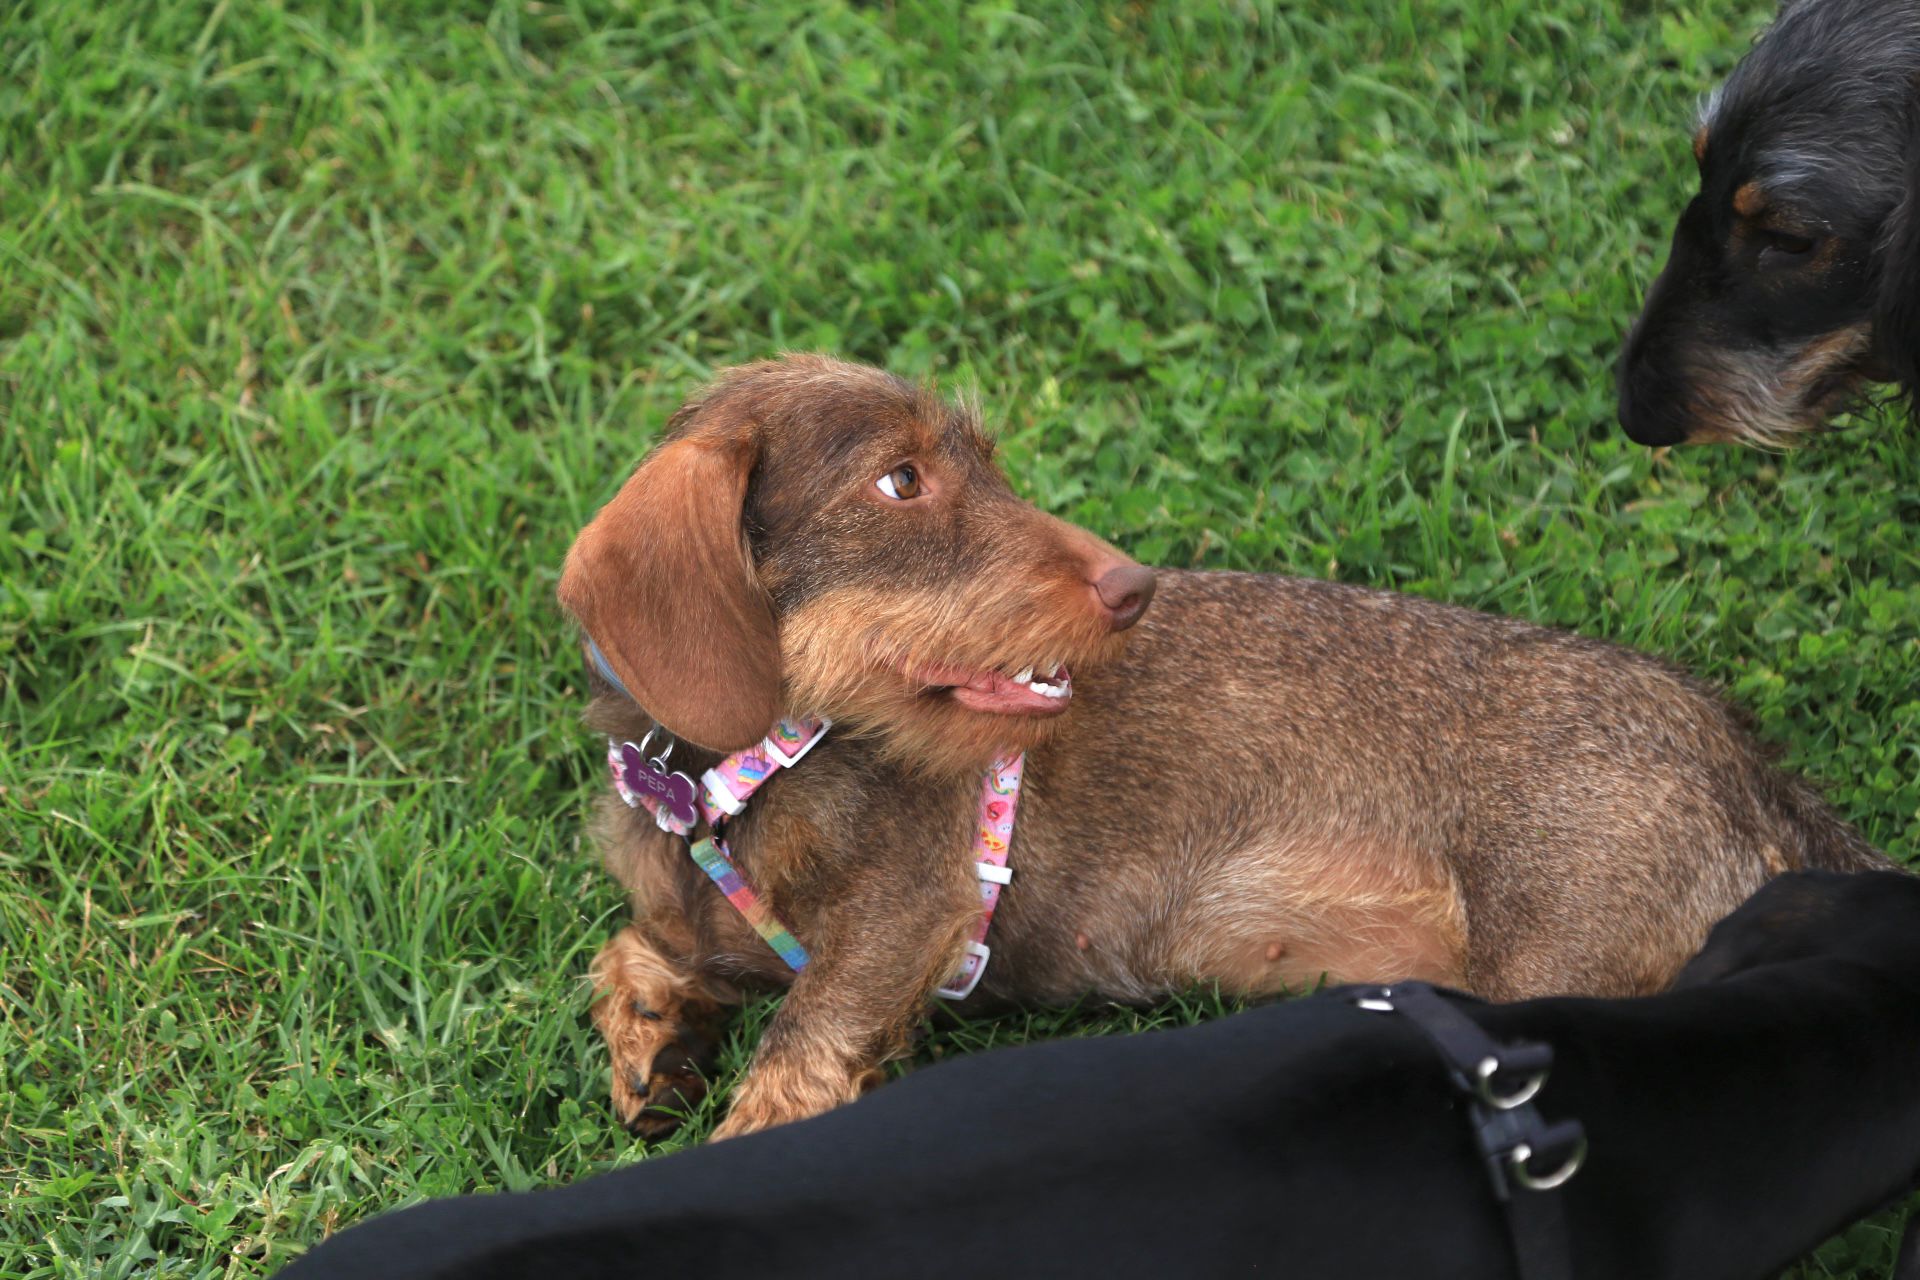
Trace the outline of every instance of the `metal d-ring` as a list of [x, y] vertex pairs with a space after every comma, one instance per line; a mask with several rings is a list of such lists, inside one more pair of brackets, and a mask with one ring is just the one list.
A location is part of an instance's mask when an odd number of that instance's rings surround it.
[[1526, 1164], [1533, 1154], [1531, 1147], [1524, 1143], [1516, 1145], [1507, 1155], [1509, 1170], [1515, 1182], [1523, 1188], [1532, 1191], [1551, 1190], [1567, 1182], [1581, 1167], [1588, 1149], [1588, 1139], [1582, 1135], [1571, 1153], [1559, 1168], [1549, 1174], [1537, 1176], [1530, 1172]]
[[663, 773], [669, 772], [667, 762], [677, 742], [673, 734], [663, 726], [657, 725], [649, 729], [639, 745], [638, 749], [643, 759], [648, 759], [647, 754], [648, 746], [656, 732], [662, 734], [665, 739], [665, 744], [661, 753], [656, 757], [651, 757], [649, 761]]
[[1493, 1087], [1493, 1079], [1502, 1066], [1496, 1057], [1489, 1056], [1481, 1060], [1476, 1069], [1475, 1091], [1483, 1102], [1497, 1110], [1509, 1110], [1524, 1104], [1536, 1095], [1547, 1078], [1547, 1071], [1543, 1069], [1531, 1075], [1512, 1093], [1498, 1094]]

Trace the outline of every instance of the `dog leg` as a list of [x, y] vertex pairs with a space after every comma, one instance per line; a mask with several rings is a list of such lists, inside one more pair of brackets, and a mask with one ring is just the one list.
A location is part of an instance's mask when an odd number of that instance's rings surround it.
[[813, 1116], [853, 1100], [883, 1080], [882, 1063], [905, 1052], [937, 989], [957, 966], [963, 942], [978, 907], [977, 890], [964, 881], [955, 881], [950, 895], [909, 902], [885, 893], [847, 895], [835, 917], [858, 925], [814, 941], [811, 962], [797, 978], [761, 1040], [747, 1074], [734, 1094], [728, 1115], [712, 1136], [722, 1139]]
[[706, 1071], [716, 1050], [723, 1006], [692, 976], [676, 965], [631, 925], [604, 945], [589, 969], [597, 994], [590, 1017], [608, 1045], [612, 1066], [612, 1100], [616, 1114], [624, 1126], [641, 1137], [658, 1138], [674, 1130], [707, 1093]]

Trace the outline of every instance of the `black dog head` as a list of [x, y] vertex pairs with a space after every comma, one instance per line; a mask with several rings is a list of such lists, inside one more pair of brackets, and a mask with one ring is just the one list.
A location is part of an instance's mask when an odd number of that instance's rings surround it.
[[1687, 964], [1673, 984], [1676, 989], [1711, 983], [1759, 966], [1829, 956], [1862, 960], [1890, 973], [1920, 981], [1920, 878], [1899, 871], [1850, 873], [1807, 871], [1784, 874], [1767, 883], [1737, 910], [1714, 926], [1703, 949]]
[[1648, 446], [1714, 439], [1780, 446], [1838, 414], [1870, 381], [1896, 381], [1909, 398], [1920, 392], [1920, 102], [1920, 5], [1908, 0], [1789, 0], [1775, 23], [1706, 105], [1693, 143], [1701, 186], [1677, 223], [1670, 256], [1628, 338], [1619, 368], [1619, 417], [1629, 437]]

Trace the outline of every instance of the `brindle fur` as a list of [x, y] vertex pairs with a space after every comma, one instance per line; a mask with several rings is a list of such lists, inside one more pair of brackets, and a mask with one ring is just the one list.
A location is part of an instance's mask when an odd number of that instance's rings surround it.
[[[692, 1069], [724, 1007], [750, 988], [789, 987], [718, 1134], [734, 1134], [812, 1114], [855, 1097], [906, 1044], [956, 960], [979, 898], [968, 850], [982, 765], [1002, 749], [1028, 749], [1009, 886], [993, 922], [986, 978], [971, 1002], [1062, 1003], [1087, 994], [1140, 1002], [1202, 982], [1253, 995], [1333, 981], [1422, 977], [1498, 998], [1651, 992], [1665, 985], [1719, 919], [1780, 870], [1885, 866], [1804, 784], [1776, 771], [1727, 705], [1677, 670], [1606, 643], [1432, 602], [1344, 585], [1253, 574], [1161, 571], [1152, 607], [1122, 637], [1087, 583], [1124, 561], [1106, 545], [1013, 499], [972, 416], [881, 372], [813, 356], [738, 368], [679, 413], [628, 489], [652, 496], [677, 444], [698, 443], [747, 467], [739, 505], [660, 504], [659, 520], [700, 508], [703, 532], [651, 527], [622, 491], [570, 554], [561, 594], [636, 692], [699, 662], [714, 670], [771, 662], [784, 693], [747, 717], [715, 686], [716, 715], [680, 711], [675, 766], [697, 773], [779, 709], [833, 715], [837, 725], [793, 772], [776, 775], [728, 831], [737, 862], [813, 954], [795, 978], [690, 861], [683, 844], [608, 792], [597, 823], [611, 869], [632, 892], [635, 920], [597, 959], [595, 1019], [613, 1051], [615, 1109], [641, 1132], [662, 1132], [703, 1087]], [[968, 712], [896, 673], [900, 658], [1010, 669], [1044, 656], [1065, 657], [1074, 672], [1071, 709], [1046, 722]], [[731, 636], [635, 618], [631, 600], [668, 598], [658, 582], [636, 597], [622, 575], [665, 575], [678, 593], [735, 592], [769, 610], [779, 650], [758, 645], [758, 621]], [[920, 458], [938, 487], [930, 504], [893, 510], [866, 491], [904, 458]], [[592, 726], [636, 742], [655, 723], [646, 711], [596, 679]], [[673, 576], [728, 557], [679, 543], [713, 537], [740, 543], [738, 583]], [[649, 634], [645, 670], [632, 661], [631, 628]]]

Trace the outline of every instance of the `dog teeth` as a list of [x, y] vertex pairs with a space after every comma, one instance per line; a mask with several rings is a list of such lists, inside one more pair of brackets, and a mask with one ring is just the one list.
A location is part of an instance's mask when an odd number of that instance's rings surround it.
[[[1070, 685], [1059, 663], [1048, 663], [1029, 666], [1007, 678], [1014, 684], [1024, 686], [1033, 692], [1052, 699], [1064, 698], [1070, 695]], [[1052, 673], [1045, 678], [1035, 678], [1036, 670]]]

